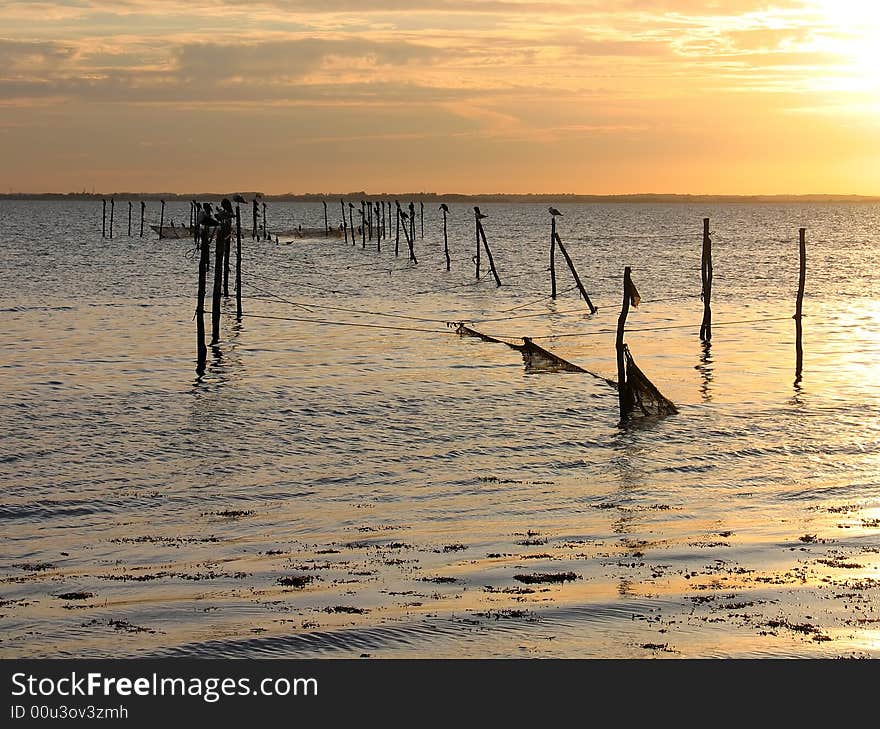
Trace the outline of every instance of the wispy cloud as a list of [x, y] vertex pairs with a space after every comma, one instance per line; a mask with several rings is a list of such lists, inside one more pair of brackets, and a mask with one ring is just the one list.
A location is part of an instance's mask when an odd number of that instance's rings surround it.
[[[245, 116], [284, 149], [282, 116], [295, 125], [297, 155], [310, 140], [319, 147], [336, 144], [345, 158], [358, 160], [367, 139], [384, 151], [429, 139], [439, 148], [486, 143], [500, 156], [530, 147], [543, 153], [575, 144], [602, 160], [614, 150], [625, 160], [632, 149], [654, 150], [644, 158], [666, 159], [661, 151], [689, 138], [693, 149], [723, 145], [762, 128], [764, 135], [781, 134], [791, 109], [817, 118], [816, 135], [840, 116], [860, 113], [876, 104], [863, 56], [879, 40], [857, 22], [843, 22], [833, 3], [821, 0], [427, 0], [414, 6], [409, 0], [227, 0], [222, 2], [153, 0], [34, 2], [9, 0], [0, 10], [0, 105], [19, 114], [5, 125], [4, 145], [22, 143], [28, 117], [57, 134], [77, 135], [77, 143], [101, 155], [101, 144], [71, 120], [89, 119], [94, 127], [116, 119], [115, 134], [155, 150], [161, 141], [153, 132], [169, 120], [228, 114], [237, 130]], [[37, 175], [39, 153], [28, 171], [14, 170], [8, 174]], [[497, 179], [509, 179], [500, 160]]]

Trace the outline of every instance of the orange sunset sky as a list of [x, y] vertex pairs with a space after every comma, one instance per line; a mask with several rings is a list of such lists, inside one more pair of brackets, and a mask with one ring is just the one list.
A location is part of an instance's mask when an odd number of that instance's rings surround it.
[[594, 194], [646, 192], [744, 194], [801, 193], [880, 194], [880, 3], [861, 0], [425, 0], [251, 0], [231, 2], [114, 1], [22, 2], [7, 0], [0, 7], [0, 192], [260, 190], [270, 194], [332, 191], [563, 192]]

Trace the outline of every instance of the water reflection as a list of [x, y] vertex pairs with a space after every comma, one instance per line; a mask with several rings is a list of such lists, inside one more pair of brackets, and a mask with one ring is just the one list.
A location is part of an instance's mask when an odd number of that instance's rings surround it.
[[711, 386], [714, 378], [714, 365], [711, 353], [711, 341], [701, 341], [700, 364], [694, 367], [701, 374], [701, 379], [700, 392], [703, 402], [707, 403], [712, 400]]

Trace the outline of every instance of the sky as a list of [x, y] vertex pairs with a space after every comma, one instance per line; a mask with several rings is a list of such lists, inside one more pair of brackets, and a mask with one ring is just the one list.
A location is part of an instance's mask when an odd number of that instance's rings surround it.
[[256, 0], [220, 2], [147, 0], [40, 2], [5, 0], [0, 7], [0, 192], [180, 192], [258, 190], [268, 194], [338, 192], [538, 193], [847, 194], [880, 195], [880, 2], [873, 0]]

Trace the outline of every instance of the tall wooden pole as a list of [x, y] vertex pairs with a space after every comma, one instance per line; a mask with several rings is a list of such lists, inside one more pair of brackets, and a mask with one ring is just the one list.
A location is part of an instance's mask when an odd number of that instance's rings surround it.
[[202, 230], [202, 236], [198, 272], [198, 287], [196, 312], [197, 332], [197, 366], [196, 371], [199, 376], [204, 374], [206, 364], [207, 350], [204, 339], [205, 335], [204, 308], [206, 289], [206, 278], [209, 261], [209, 248], [210, 236], [206, 225]]
[[556, 233], [556, 220], [555, 216], [551, 216], [551, 230], [550, 253], [550, 265], [551, 287], [551, 299], [555, 300], [557, 297], [557, 291], [555, 261]]
[[268, 239], [269, 236], [267, 226], [267, 218], [266, 214], [267, 210], [267, 206], [265, 202], [262, 205], [262, 219], [263, 235], [264, 239]]
[[355, 228], [353, 224], [353, 210], [354, 206], [353, 203], [349, 202], [349, 225], [351, 233], [351, 242], [353, 246], [356, 245], [355, 236]]
[[223, 278], [223, 297], [229, 298], [228, 286], [230, 265], [231, 245], [231, 220], [227, 221], [225, 218], [218, 229], [218, 244], [222, 236]]
[[106, 199], [102, 199], [102, 238], [106, 238]]
[[241, 253], [242, 241], [241, 222], [240, 207], [236, 204], [236, 227], [237, 247], [236, 270], [236, 292], [237, 320], [242, 320], [242, 302], [241, 279]]
[[371, 200], [366, 202], [367, 210], [368, 223], [369, 239], [372, 240], [373, 238], [373, 205]]
[[[214, 279], [212, 295], [212, 336], [210, 344], [213, 345], [219, 343], [220, 336], [221, 303], [222, 287], [223, 265], [223, 246], [219, 229], [215, 237], [215, 244]], [[208, 226], [204, 227], [208, 230]]]
[[110, 203], [110, 214], [109, 235], [110, 240], [113, 238], [114, 224], [115, 198], [111, 198]]
[[140, 201], [140, 230], [139, 237], [143, 238], [144, 231], [145, 211], [146, 205], [144, 201]]
[[712, 314], [711, 309], [711, 302], [713, 271], [711, 244], [709, 229], [709, 218], [703, 218], [703, 238], [701, 272], [702, 284], [702, 297], [704, 305], [704, 311], [700, 331], [700, 338], [705, 341], [710, 341], [712, 336], [711, 327]]
[[396, 237], [395, 242], [395, 257], [399, 256], [400, 228], [401, 211], [399, 202], [395, 200], [396, 211], [395, 234]]
[[410, 223], [410, 238], [414, 243], [415, 237], [415, 209], [414, 204], [412, 201], [409, 203]]
[[420, 200], [420, 228], [421, 226], [420, 234], [420, 238], [424, 240], [424, 202]]
[[805, 228], [799, 228], [799, 279], [796, 306], [796, 312], [794, 317], [796, 326], [796, 378], [795, 382], [799, 383], [802, 377], [803, 364], [802, 325], [802, 314], [806, 272], [806, 255]]
[[132, 210], [132, 202], [128, 200], [128, 229], [127, 233], [128, 237], [131, 237]]
[[555, 240], [560, 250], [563, 255], [568, 266], [576, 283], [578, 290], [590, 309], [590, 314], [595, 314], [598, 310], [593, 304], [581, 281], [574, 265], [558, 233], [555, 233]]
[[403, 231], [405, 238], [407, 242], [409, 248], [410, 256], [410, 261], [417, 265], [418, 263], [414, 250], [414, 241], [408, 232], [404, 223]]
[[326, 201], [322, 201], [323, 207], [324, 218], [325, 236], [329, 236], [329, 229], [328, 220], [327, 205]]
[[342, 219], [343, 231], [345, 238], [345, 242], [348, 243], [348, 232], [346, 222], [346, 217], [344, 200], [340, 198], [340, 202], [342, 213]]
[[624, 339], [626, 320], [629, 313], [631, 281], [631, 267], [627, 266], [624, 271], [623, 294], [622, 310], [619, 316], [616, 337], [616, 348], [618, 383], [620, 416], [622, 421], [632, 411], [632, 397], [626, 377], [625, 356], [625, 346]]
[[366, 248], [367, 233], [366, 214], [364, 203], [362, 201], [362, 206], [360, 211], [361, 221], [362, 245], [362, 249]]
[[159, 237], [161, 239], [163, 238], [164, 218], [165, 205], [165, 201], [161, 200], [160, 220]]
[[478, 218], [477, 222], [478, 232], [486, 252], [490, 267], [490, 270], [496, 282], [496, 286], [500, 287], [502, 284], [494, 264], [494, 262], [491, 251], [488, 245], [483, 227], [481, 222]]
[[448, 243], [447, 222], [447, 212], [446, 208], [443, 208], [443, 222], [444, 244], [444, 252], [446, 260], [446, 270], [450, 272], [451, 266], [451, 261], [449, 253]]
[[480, 221], [480, 214], [476, 207], [475, 209], [475, 221], [476, 243], [475, 267], [476, 279], [480, 279], [481, 256]]

